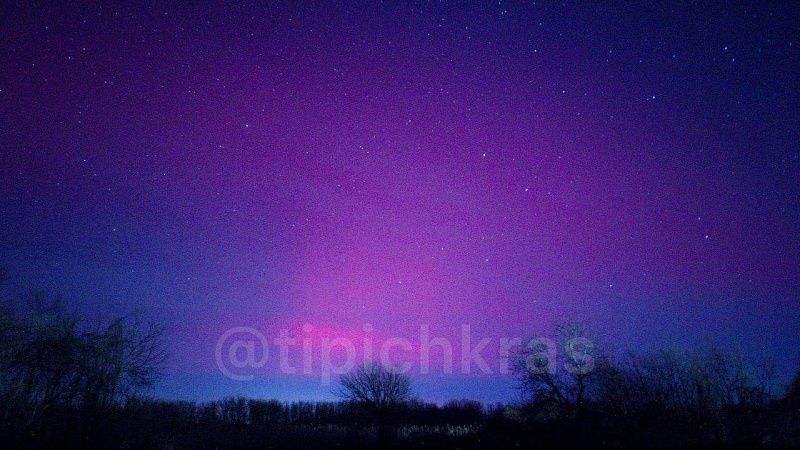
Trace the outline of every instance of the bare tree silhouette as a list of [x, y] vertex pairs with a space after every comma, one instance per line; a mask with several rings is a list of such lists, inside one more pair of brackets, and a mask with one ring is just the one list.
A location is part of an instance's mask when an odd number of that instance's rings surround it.
[[569, 322], [555, 326], [555, 340], [536, 339], [529, 342], [526, 346], [518, 348], [511, 356], [511, 369], [520, 382], [522, 391], [539, 415], [551, 416], [576, 415], [581, 413], [590, 394], [594, 366], [598, 363], [599, 357], [594, 343], [588, 339], [584, 328], [578, 323]]
[[344, 400], [363, 407], [366, 412], [372, 416], [378, 426], [380, 441], [387, 442], [392, 436], [392, 424], [393, 414], [401, 403], [409, 399], [411, 388], [411, 382], [409, 377], [385, 367], [376, 363], [371, 363], [364, 365], [341, 377], [337, 395]]
[[410, 394], [411, 385], [409, 377], [386, 368], [376, 363], [371, 363], [360, 367], [340, 378], [340, 385], [337, 392], [338, 396], [345, 400], [363, 404], [377, 411], [381, 411], [408, 399]]
[[0, 406], [3, 421], [33, 426], [51, 414], [70, 408], [79, 408], [86, 414], [101, 414], [155, 381], [165, 357], [161, 328], [153, 326], [145, 326], [135, 317], [119, 317], [106, 327], [92, 330], [85, 327], [77, 317], [69, 312], [60, 300], [38, 293], [25, 302], [8, 303], [0, 306]]

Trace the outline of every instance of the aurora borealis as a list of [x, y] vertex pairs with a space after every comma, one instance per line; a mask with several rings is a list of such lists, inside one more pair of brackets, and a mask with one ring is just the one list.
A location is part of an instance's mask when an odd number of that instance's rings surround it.
[[[796, 6], [777, 2], [721, 4], [651, 2], [642, 7], [604, 2], [409, 2], [271, 2], [235, 6], [206, 1], [190, 7], [164, 4], [19, 5], [3, 7], [0, 76], [0, 262], [12, 273], [8, 289], [46, 288], [95, 321], [136, 310], [167, 325], [171, 357], [159, 395], [201, 399], [223, 392], [295, 399], [329, 396], [313, 379], [282, 376], [267, 368], [248, 384], [226, 381], [213, 364], [216, 339], [229, 327], [254, 326], [269, 336], [310, 323], [318, 335], [359, 337], [369, 323], [377, 336], [415, 336], [423, 323], [437, 336], [458, 336], [461, 324], [470, 324], [475, 337], [526, 336], [546, 332], [557, 320], [580, 319], [613, 348], [634, 350], [655, 345], [691, 346], [709, 339], [776, 362], [784, 374], [798, 363], [800, 282], [800, 79], [800, 15]], [[493, 402], [514, 397], [513, 382], [497, 375], [448, 377], [448, 391]], [[419, 380], [419, 395], [432, 399], [443, 398], [435, 374]]]

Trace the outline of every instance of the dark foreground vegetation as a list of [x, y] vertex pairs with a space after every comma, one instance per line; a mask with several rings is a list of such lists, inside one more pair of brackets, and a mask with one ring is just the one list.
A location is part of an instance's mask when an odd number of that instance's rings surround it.
[[[155, 381], [164, 354], [158, 331], [125, 317], [100, 328], [88, 329], [57, 303], [40, 296], [23, 308], [6, 304], [0, 311], [0, 439], [5, 448], [195, 449], [309, 449], [340, 448], [499, 449], [510, 448], [551, 449], [671, 449], [682, 448], [765, 449], [800, 448], [800, 377], [781, 392], [773, 393], [770, 383], [742, 359], [713, 349], [689, 355], [667, 351], [612, 359], [590, 346], [577, 352], [561, 352], [558, 358], [547, 358], [534, 344], [512, 354], [513, 368], [527, 401], [520, 404], [487, 406], [466, 400], [437, 405], [413, 400], [412, 380], [376, 365], [362, 367], [341, 378], [338, 392], [342, 402], [294, 403], [237, 398], [207, 403], [171, 402], [143, 398], [136, 394]], [[563, 349], [585, 344], [580, 326], [559, 326], [555, 341]]]
[[34, 423], [4, 422], [2, 438], [7, 448], [37, 448], [256, 449], [279, 448], [296, 449], [344, 448], [495, 449], [512, 448], [555, 449], [596, 448], [600, 449], [703, 448], [738, 449], [775, 448], [798, 448], [800, 417], [797, 405], [778, 400], [758, 408], [724, 410], [719, 417], [673, 416], [665, 409], [658, 411], [654, 405], [647, 413], [624, 417], [609, 415], [601, 404], [594, 405], [583, 417], [537, 419], [535, 411], [505, 406], [486, 407], [473, 402], [454, 402], [441, 406], [415, 401], [399, 403], [393, 413], [390, 436], [384, 436], [379, 425], [360, 405], [351, 403], [290, 403], [232, 398], [217, 402], [197, 403], [133, 399], [90, 414], [75, 407], [56, 408]]

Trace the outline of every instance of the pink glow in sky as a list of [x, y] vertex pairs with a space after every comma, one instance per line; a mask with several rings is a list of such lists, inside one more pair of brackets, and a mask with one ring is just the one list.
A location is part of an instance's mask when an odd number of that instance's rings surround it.
[[[798, 115], [796, 22], [784, 16], [762, 14], [769, 28], [729, 10], [709, 27], [693, 28], [693, 10], [617, 11], [608, 6], [492, 4], [473, 9], [435, 4], [337, 8], [289, 3], [260, 7], [214, 7], [203, 11], [168, 7], [41, 9], [6, 15], [0, 74], [0, 225], [0, 259], [17, 277], [15, 288], [37, 285], [57, 291], [98, 320], [138, 308], [168, 325], [172, 355], [169, 370], [176, 376], [216, 376], [213, 351], [216, 340], [230, 326], [254, 326], [268, 335], [303, 325], [356, 337], [368, 322], [378, 335], [414, 338], [423, 323], [440, 336], [457, 337], [462, 324], [470, 324], [476, 336], [528, 336], [546, 333], [554, 321], [580, 319], [616, 347], [634, 349], [665, 342], [683, 346], [708, 337], [769, 356], [798, 343], [797, 301], [800, 290]], [[500, 400], [512, 395], [507, 385], [485, 396]], [[304, 396], [296, 391], [270, 392], [267, 382], [260, 395]]]

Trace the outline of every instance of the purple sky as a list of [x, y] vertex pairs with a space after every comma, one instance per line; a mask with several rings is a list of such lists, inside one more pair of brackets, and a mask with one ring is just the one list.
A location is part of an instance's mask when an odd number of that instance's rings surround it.
[[[359, 337], [368, 322], [378, 336], [415, 338], [422, 323], [438, 336], [457, 337], [462, 323], [471, 325], [475, 337], [546, 335], [554, 321], [581, 320], [611, 348], [642, 350], [657, 345], [691, 346], [712, 339], [758, 358], [773, 358], [784, 373], [798, 366], [800, 270], [800, 13], [781, 2], [754, 2], [733, 7], [649, 3], [642, 8], [591, 2], [492, 2], [468, 6], [411, 1], [328, 6], [304, 2], [238, 7], [209, 3], [189, 9], [167, 6], [4, 7], [0, 40], [0, 261], [12, 273], [11, 291], [39, 287], [61, 295], [92, 321], [138, 310], [167, 325], [171, 358], [160, 396], [206, 399], [231, 394], [286, 398], [330, 398], [330, 392], [312, 379], [280, 376], [265, 368], [252, 383], [233, 383], [223, 377], [214, 363], [215, 342], [228, 327], [251, 325], [270, 337], [308, 322], [321, 335]], [[420, 378], [416, 392], [426, 399], [473, 397], [483, 400], [513, 400], [513, 383], [505, 376], [459, 376], [437, 381], [435, 376]]]

